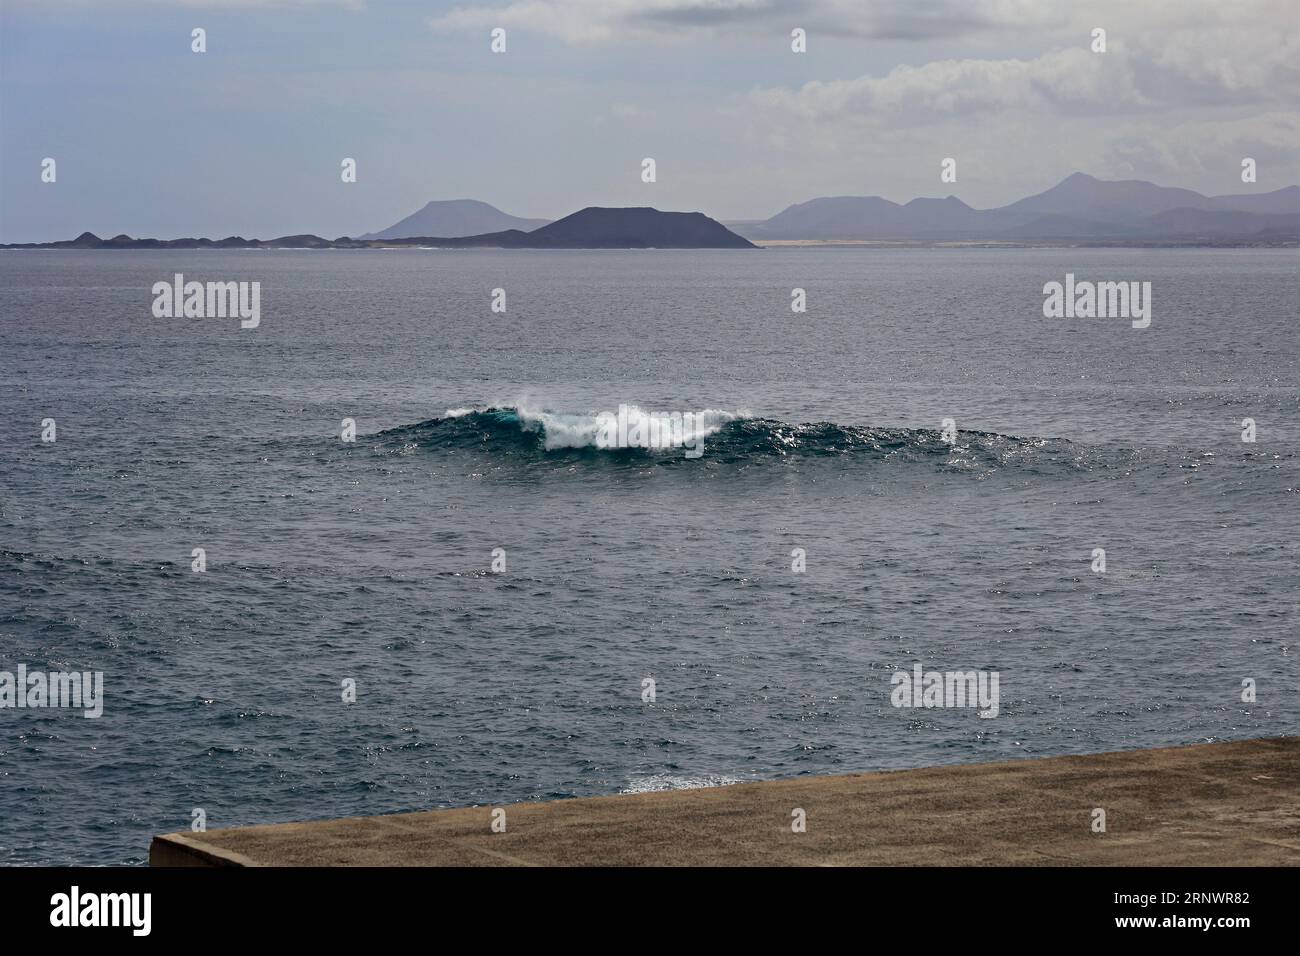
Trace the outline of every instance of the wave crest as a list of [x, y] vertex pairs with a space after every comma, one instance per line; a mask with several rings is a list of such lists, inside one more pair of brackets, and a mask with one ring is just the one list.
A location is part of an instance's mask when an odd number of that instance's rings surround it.
[[[833, 460], [926, 462], [946, 470], [972, 470], [982, 474], [1003, 467], [1085, 470], [1095, 465], [1086, 452], [1065, 440], [1018, 437], [979, 431], [959, 431], [955, 445], [946, 442], [938, 429], [878, 428], [823, 422], [796, 424], [712, 409], [694, 413], [698, 437], [703, 438], [703, 458], [688, 462], [680, 445], [647, 443], [631, 448], [602, 448], [599, 438], [603, 413], [576, 413], [506, 407], [449, 409], [443, 417], [384, 431], [374, 437], [382, 447], [477, 452], [491, 457], [560, 462], [575, 456], [613, 462], [624, 461], [663, 464], [745, 464], [776, 460], [829, 459]], [[653, 414], [629, 405], [640, 417]]]

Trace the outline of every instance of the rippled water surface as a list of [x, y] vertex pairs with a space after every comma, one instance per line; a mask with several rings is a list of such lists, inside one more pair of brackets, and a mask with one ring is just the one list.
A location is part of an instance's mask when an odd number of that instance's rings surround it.
[[[0, 863], [141, 862], [152, 834], [188, 828], [196, 807], [211, 827], [1160, 745], [1297, 733], [1296, 542], [1300, 524], [1300, 336], [1296, 330], [1297, 253], [1268, 250], [771, 249], [721, 252], [13, 252], [0, 255], [0, 669], [103, 671], [105, 714], [0, 708]], [[596, 413], [618, 408], [711, 412], [702, 455], [596, 448], [586, 440]], [[929, 669], [999, 671], [1001, 714], [890, 707], [890, 673], [920, 661]], [[242, 331], [233, 319], [153, 319], [151, 286], [180, 272], [188, 279], [261, 281], [262, 326]], [[1082, 279], [1152, 281], [1154, 321], [1043, 319], [1041, 286], [1070, 272]], [[790, 312], [791, 288], [807, 289], [808, 313]], [[340, 441], [340, 421], [355, 418], [357, 442]], [[57, 442], [39, 441], [44, 418], [57, 420]], [[1090, 570], [1095, 547], [1107, 549], [1107, 573]], [[496, 287], [507, 289], [507, 313], [489, 309]], [[193, 548], [206, 549], [207, 572], [191, 572]], [[1246, 417], [1257, 421], [1258, 442], [1240, 441]], [[1242, 679], [1256, 680], [1258, 701], [1242, 702]], [[941, 438], [944, 417], [959, 429], [955, 446]], [[342, 702], [343, 680], [356, 681], [357, 703]], [[491, 573], [495, 548], [505, 549], [506, 573]], [[805, 550], [807, 572], [792, 573], [793, 550]]]

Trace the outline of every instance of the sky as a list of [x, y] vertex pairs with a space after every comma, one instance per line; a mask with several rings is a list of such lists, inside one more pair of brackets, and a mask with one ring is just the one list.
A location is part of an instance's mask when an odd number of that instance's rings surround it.
[[[384, 228], [433, 199], [479, 198], [517, 216], [557, 218], [590, 204], [699, 211], [723, 220], [768, 218], [790, 204], [826, 195], [879, 195], [896, 201], [952, 194], [981, 209], [1040, 192], [1077, 170], [1103, 178], [1137, 178], [1219, 194], [1300, 184], [1300, 3], [1295, 0], [494, 0], [485, 3], [400, 0], [0, 0], [0, 242], [70, 239], [86, 229], [102, 236], [355, 235]], [[1242, 158], [1257, 161], [1257, 185], [1241, 183]], [[956, 158], [957, 182], [940, 182], [941, 162]], [[806, 30], [807, 53], [791, 51], [791, 30]], [[192, 29], [206, 30], [207, 52], [191, 52]], [[492, 29], [505, 29], [506, 52], [491, 52]], [[356, 160], [356, 183], [341, 181], [343, 159]], [[41, 182], [42, 160], [55, 159], [56, 182]], [[656, 160], [656, 183], [640, 179], [645, 157]], [[1092, 51], [1094, 28], [1106, 30], [1106, 53]]]

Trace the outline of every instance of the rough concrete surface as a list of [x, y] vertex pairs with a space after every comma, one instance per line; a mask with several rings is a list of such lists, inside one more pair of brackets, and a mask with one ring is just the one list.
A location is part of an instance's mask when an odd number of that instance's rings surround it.
[[[505, 833], [491, 832], [492, 807], [464, 808], [172, 834], [153, 839], [151, 865], [426, 866], [582, 865], [1300, 865], [1300, 738], [1281, 738], [839, 776], [812, 776], [711, 788], [507, 805]], [[807, 832], [792, 832], [794, 808], [806, 810]], [[1106, 810], [1106, 833], [1093, 832], [1093, 808]]]

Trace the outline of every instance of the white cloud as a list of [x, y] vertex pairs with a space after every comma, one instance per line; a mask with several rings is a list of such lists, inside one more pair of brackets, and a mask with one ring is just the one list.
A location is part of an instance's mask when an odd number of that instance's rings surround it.
[[[1113, 10], [1109, 16], [1092, 11], [1092, 18], [1080, 21], [1069, 30], [1073, 42], [1032, 58], [935, 60], [919, 66], [899, 66], [883, 76], [866, 75], [854, 79], [810, 82], [796, 89], [774, 88], [756, 90], [753, 101], [812, 119], [867, 116], [879, 121], [894, 117], [906, 122], [941, 121], [954, 115], [1006, 109], [1072, 115], [1092, 110], [1114, 113], [1224, 107], [1293, 108], [1300, 99], [1300, 52], [1297, 48], [1297, 19], [1269, 0], [1229, 7], [1197, 7], [1198, 15], [1169, 20], [1170, 6], [1159, 2], [1138, 6], [1139, 15]], [[1097, 54], [1090, 49], [1090, 22], [1107, 24], [1107, 52]], [[1258, 11], [1259, 16], [1241, 16], [1245, 7]]]
[[[1269, 112], [1233, 120], [1218, 121], [1192, 120], [1154, 129], [1148, 124], [1127, 124], [1108, 135], [1105, 152], [1098, 166], [1098, 174], [1118, 178], [1176, 179], [1181, 181], [1191, 177], [1220, 178], [1226, 183], [1237, 185], [1241, 159], [1248, 156], [1257, 160], [1262, 171], [1260, 180], [1276, 187], [1294, 184], [1300, 177], [1300, 115], [1295, 113]], [[1237, 190], [1221, 187], [1218, 192], [1232, 192]]]
[[1116, 52], [1104, 57], [1078, 48], [1049, 53], [1032, 60], [937, 60], [918, 67], [898, 66], [883, 77], [866, 76], [847, 81], [811, 81], [795, 91], [780, 88], [755, 90], [752, 99], [756, 104], [783, 109], [812, 120], [854, 114], [880, 121], [901, 117], [907, 122], [988, 111], [1029, 110], [1058, 107], [1096, 109], [1146, 105], [1147, 101], [1134, 85], [1133, 74], [1124, 57]]

